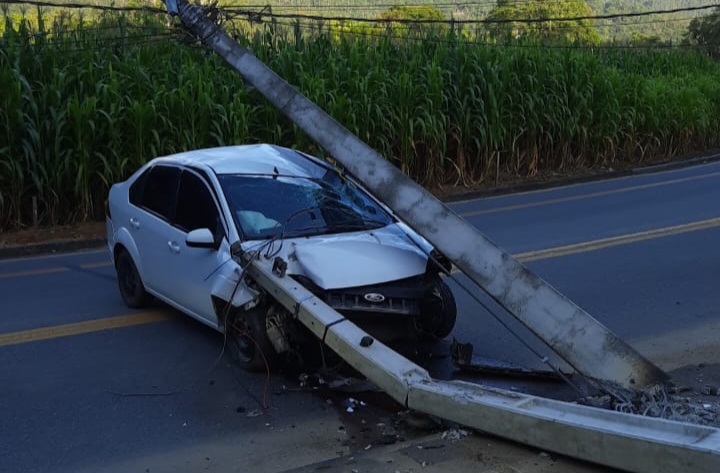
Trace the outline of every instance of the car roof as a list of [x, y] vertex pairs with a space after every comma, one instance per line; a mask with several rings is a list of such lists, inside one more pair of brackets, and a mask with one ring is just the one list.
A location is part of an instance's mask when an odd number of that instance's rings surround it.
[[320, 177], [328, 170], [318, 159], [309, 157], [295, 150], [274, 145], [266, 144], [254, 144], [193, 150], [156, 159], [157, 163], [167, 162], [190, 166], [207, 166], [218, 174], [277, 174], [304, 177]]

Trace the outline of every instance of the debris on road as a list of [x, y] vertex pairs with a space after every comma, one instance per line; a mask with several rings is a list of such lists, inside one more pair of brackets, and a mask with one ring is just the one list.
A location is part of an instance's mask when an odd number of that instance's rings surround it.
[[720, 427], [720, 402], [705, 399], [709, 396], [716, 396], [714, 389], [709, 389], [705, 386], [685, 386], [668, 388], [662, 385], [658, 385], [639, 392], [633, 399], [612, 399], [609, 395], [595, 396], [589, 396], [577, 402], [581, 404], [645, 416], [714, 427]]
[[446, 440], [453, 442], [457, 441], [469, 435], [469, 431], [458, 428], [447, 430], [441, 434], [441, 439]]

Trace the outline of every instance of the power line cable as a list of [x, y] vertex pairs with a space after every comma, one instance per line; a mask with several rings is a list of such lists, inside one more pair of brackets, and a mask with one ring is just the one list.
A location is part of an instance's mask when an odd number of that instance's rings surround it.
[[89, 9], [103, 11], [126, 12], [139, 12], [160, 13], [167, 14], [167, 10], [163, 8], [139, 6], [139, 7], [130, 6], [120, 7], [112, 5], [99, 5], [79, 3], [62, 3], [50, 2], [39, 0], [2, 0], [2, 4], [19, 5], [23, 5], [69, 9]]
[[287, 14], [264, 12], [257, 12], [245, 10], [241, 7], [224, 7], [224, 11], [278, 19], [299, 19], [325, 21], [378, 23], [439, 24], [493, 24], [526, 23], [569, 22], [575, 21], [598, 20], [639, 17], [666, 14], [674, 14], [684, 12], [702, 11], [720, 7], [720, 3], [711, 5], [639, 12], [633, 12], [599, 15], [585, 15], [570, 17], [532, 18], [501, 18], [495, 19], [491, 18], [477, 19], [454, 19], [450, 20], [422, 19], [413, 20], [407, 19], [395, 19], [391, 20], [374, 18], [330, 16], [299, 14]]
[[[673, 14], [684, 12], [702, 11], [720, 7], [720, 3], [710, 5], [638, 12], [633, 12], [599, 15], [585, 15], [570, 17], [500, 19], [453, 19], [449, 20], [423, 19], [393, 19], [391, 23], [426, 24], [491, 24], [563, 22], [641, 17], [654, 15]], [[279, 19], [301, 19], [323, 21], [348, 21], [372, 23], [389, 23], [386, 19], [354, 17], [330, 16], [299, 14], [289, 14], [272, 13], [264, 9], [260, 12], [247, 10], [247, 7], [237, 7], [229, 6], [222, 8], [222, 11], [242, 15], [251, 15], [255, 17], [265, 17]], [[40, 6], [77, 9], [92, 9], [104, 11], [167, 13], [164, 9], [153, 7], [118, 7], [110, 5], [96, 5], [77, 3], [58, 3], [39, 0], [2, 0], [7, 4], [24, 4], [34, 6]]]
[[[344, 5], [329, 3], [325, 3], [321, 5], [301, 4], [271, 4], [267, 3], [263, 4], [255, 4], [237, 5], [238, 7], [251, 8], [265, 8], [269, 6], [273, 9], [292, 10], [302, 9], [311, 10], [356, 10], [387, 9], [395, 7], [487, 7], [493, 7], [497, 6], [497, 0], [488, 0], [484, 1], [446, 2], [435, 2], [429, 1], [425, 3], [402, 4], [398, 3], [370, 4], [361, 4], [355, 3], [351, 5]], [[537, 3], [535, 0], [506, 0], [505, 4], [510, 5], [527, 5]], [[574, 0], [555, 0], [555, 3], [569, 3]]]

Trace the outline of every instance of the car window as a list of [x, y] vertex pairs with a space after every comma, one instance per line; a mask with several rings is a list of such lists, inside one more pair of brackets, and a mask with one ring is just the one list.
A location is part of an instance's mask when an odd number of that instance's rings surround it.
[[216, 204], [208, 187], [201, 178], [191, 172], [184, 171], [181, 177], [176, 210], [175, 224], [185, 231], [190, 231], [202, 228], [208, 228], [214, 233], [222, 229], [219, 226], [219, 216]]
[[129, 199], [130, 203], [141, 208], [142, 204], [143, 194], [145, 183], [150, 172], [151, 168], [148, 168], [134, 181], [130, 187], [129, 192]]
[[178, 186], [181, 172], [180, 168], [169, 166], [163, 166], [157, 165], [152, 168], [145, 182], [142, 194], [142, 207], [146, 208], [169, 221], [173, 221]]

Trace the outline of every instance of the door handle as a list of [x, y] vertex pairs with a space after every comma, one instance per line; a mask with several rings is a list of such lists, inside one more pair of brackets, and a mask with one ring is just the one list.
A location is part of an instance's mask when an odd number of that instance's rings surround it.
[[133, 217], [131, 217], [130, 220], [130, 224], [133, 228], [138, 229], [140, 228], [140, 224], [139, 220]]
[[170, 250], [176, 253], [179, 253], [180, 251], [180, 246], [177, 242], [171, 241], [169, 241], [168, 244]]

